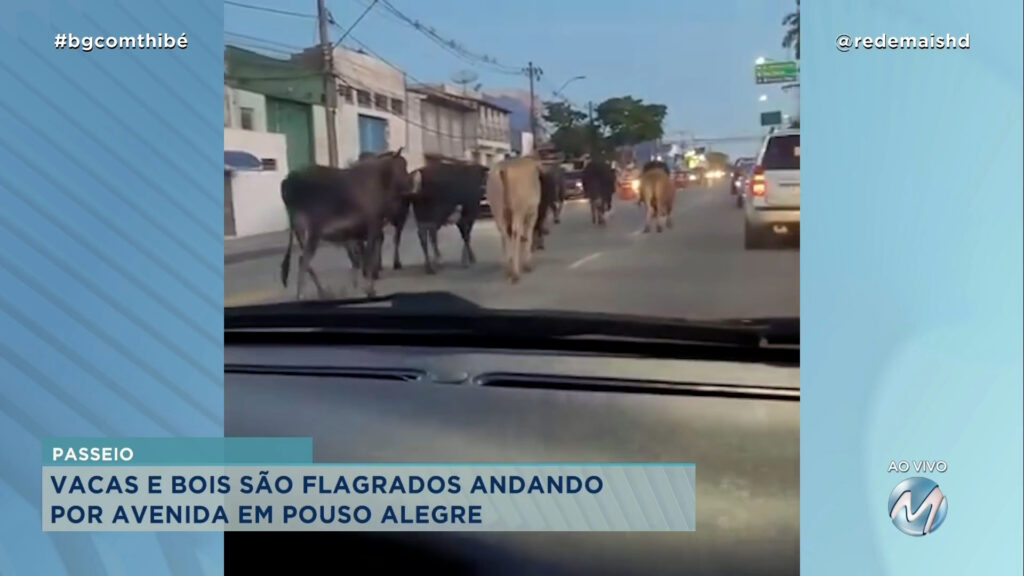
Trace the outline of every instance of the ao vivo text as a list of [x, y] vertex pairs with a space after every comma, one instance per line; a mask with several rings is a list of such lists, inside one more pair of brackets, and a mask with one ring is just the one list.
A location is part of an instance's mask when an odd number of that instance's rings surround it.
[[890, 473], [896, 472], [901, 473], [906, 473], [913, 471], [916, 473], [945, 473], [948, 468], [947, 463], [942, 460], [890, 460], [888, 471]]

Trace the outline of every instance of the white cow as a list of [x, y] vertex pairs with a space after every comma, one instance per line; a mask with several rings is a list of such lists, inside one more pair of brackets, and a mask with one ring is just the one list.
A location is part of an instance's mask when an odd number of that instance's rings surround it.
[[522, 271], [532, 270], [532, 250], [542, 192], [542, 163], [534, 156], [524, 156], [503, 161], [492, 167], [488, 175], [486, 193], [501, 240], [503, 253], [506, 260], [506, 270], [511, 283], [518, 283]]

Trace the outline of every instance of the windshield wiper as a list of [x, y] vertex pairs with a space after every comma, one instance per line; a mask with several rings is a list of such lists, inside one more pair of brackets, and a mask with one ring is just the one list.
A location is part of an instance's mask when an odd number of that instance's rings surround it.
[[732, 319], [708, 321], [657, 318], [633, 315], [545, 310], [499, 310], [485, 308], [449, 292], [394, 293], [387, 296], [235, 307], [225, 309], [225, 331], [258, 330], [314, 330], [352, 333], [364, 331], [378, 334], [390, 332], [406, 334], [415, 333], [532, 339], [602, 339], [606, 340], [684, 342], [750, 347], [773, 346], [799, 346], [799, 318]]

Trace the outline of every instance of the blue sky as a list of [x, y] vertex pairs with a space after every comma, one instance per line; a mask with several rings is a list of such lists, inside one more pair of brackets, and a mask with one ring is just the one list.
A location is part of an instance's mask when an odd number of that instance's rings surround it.
[[[784, 31], [780, 21], [795, 7], [795, 0], [647, 0], [641, 3], [588, 0], [389, 0], [393, 6], [478, 54], [485, 54], [508, 66], [524, 67], [531, 60], [545, 72], [537, 88], [542, 97], [550, 97], [552, 91], [576, 75], [587, 76], [566, 88], [565, 96], [579, 104], [627, 94], [669, 106], [666, 131], [684, 130], [702, 137], [732, 137], [758, 134], [758, 112], [775, 108], [790, 113], [795, 101], [775, 86], [755, 86], [753, 79], [753, 61], [760, 56], [778, 60], [790, 57], [780, 44]], [[527, 77], [504, 74], [487, 66], [475, 66], [449, 53], [377, 5], [354, 29], [350, 35], [421, 81], [444, 81], [460, 70], [474, 70], [485, 89], [528, 88]], [[225, 3], [225, 41], [251, 48], [259, 46], [285, 51], [317, 42], [316, 20], [249, 9]], [[329, 10], [343, 27], [348, 27], [372, 0], [326, 0]], [[236, 0], [240, 3], [311, 15], [316, 11], [316, 0]], [[747, 153], [753, 142], [717, 146], [733, 154]], [[342, 31], [333, 28], [331, 37], [338, 38]], [[234, 34], [256, 37], [264, 41], [242, 38]], [[769, 96], [767, 102], [758, 102], [762, 94]]]

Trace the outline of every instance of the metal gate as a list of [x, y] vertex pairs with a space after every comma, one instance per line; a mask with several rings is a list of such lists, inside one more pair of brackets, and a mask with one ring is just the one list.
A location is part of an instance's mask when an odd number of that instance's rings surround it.
[[384, 152], [388, 150], [388, 140], [387, 136], [388, 126], [387, 120], [371, 116], [359, 115], [358, 121], [359, 127], [359, 132], [360, 154], [367, 153], [372, 153], [376, 154]]
[[313, 164], [315, 160], [313, 153], [312, 110], [310, 105], [271, 97], [266, 97], [267, 121], [267, 131], [284, 134], [286, 138], [288, 169], [293, 171]]

